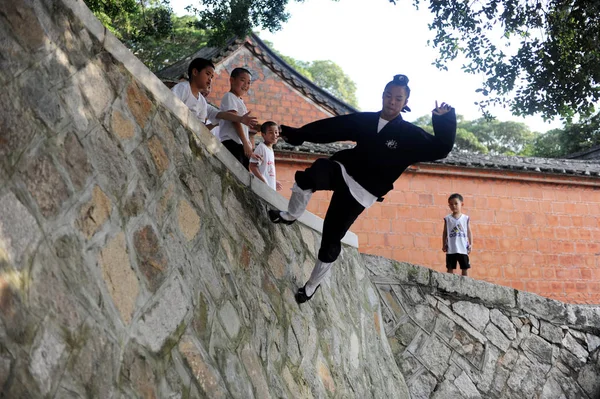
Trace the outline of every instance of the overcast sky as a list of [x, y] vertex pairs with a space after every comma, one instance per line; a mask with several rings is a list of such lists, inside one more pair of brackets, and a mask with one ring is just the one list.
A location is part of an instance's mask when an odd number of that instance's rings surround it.
[[[412, 0], [399, 0], [395, 6], [387, 0], [341, 0], [337, 2], [329, 0], [307, 0], [301, 3], [290, 0], [287, 10], [292, 16], [279, 32], [259, 32], [261, 39], [270, 41], [279, 52], [302, 61], [331, 60], [338, 64], [357, 85], [357, 98], [362, 111], [376, 111], [381, 109], [381, 94], [386, 83], [396, 74], [401, 73], [410, 78], [411, 96], [408, 103], [412, 110], [404, 119], [412, 120], [430, 112], [436, 100], [448, 102], [456, 108], [457, 112], [470, 120], [482, 116], [474, 102], [482, 98], [474, 91], [481, 86], [482, 78], [461, 72], [459, 61], [449, 66], [449, 71], [441, 71], [431, 65], [436, 56], [435, 50], [427, 46], [427, 41], [435, 36], [427, 27], [431, 17], [426, 7], [416, 10], [412, 5]], [[492, 109], [492, 113], [500, 120], [512, 120], [524, 122], [534, 131], [543, 132], [563, 125], [558, 120], [550, 124], [543, 121], [541, 117], [517, 118], [504, 109]], [[180, 16], [186, 13], [184, 9], [193, 0], [170, 0], [174, 11]]]

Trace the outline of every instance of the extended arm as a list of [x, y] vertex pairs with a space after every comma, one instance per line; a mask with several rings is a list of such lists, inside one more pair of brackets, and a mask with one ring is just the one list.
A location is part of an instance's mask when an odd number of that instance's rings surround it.
[[436, 101], [436, 107], [433, 111], [432, 122], [433, 123], [434, 135], [428, 133], [419, 127], [411, 125], [414, 135], [414, 140], [411, 144], [413, 149], [411, 162], [427, 162], [445, 158], [453, 148], [456, 135], [456, 118], [454, 109], [443, 103], [438, 107]]
[[[333, 117], [320, 120], [307, 124], [300, 128], [293, 128], [288, 126], [282, 125], [281, 137], [290, 144], [295, 145], [300, 145], [305, 141], [316, 143], [329, 143], [339, 141], [356, 141], [365, 124], [364, 118], [367, 113], [357, 113], [353, 114]], [[375, 129], [376, 125], [372, 128]]]
[[456, 137], [456, 130], [457, 124], [455, 110], [450, 105], [443, 103], [439, 107], [436, 100], [436, 107], [432, 112], [432, 123], [439, 153], [443, 154], [442, 158], [446, 156], [452, 149], [454, 145]]
[[242, 142], [244, 152], [245, 156], [249, 159], [251, 158], [253, 153], [253, 149], [248, 137], [247, 137], [241, 124], [242, 123], [236, 122], [232, 122], [232, 124], [236, 133]]
[[251, 162], [249, 166], [250, 172], [256, 177], [268, 185], [268, 183], [265, 177], [260, 173], [259, 168], [257, 163]]
[[447, 252], [448, 247], [447, 246], [447, 223], [445, 219], [444, 220], [444, 225], [442, 237], [442, 248], [443, 252]]
[[216, 116], [216, 118], [230, 121], [236, 123], [243, 124], [249, 127], [254, 127], [257, 122], [257, 118], [249, 115], [249, 112], [243, 115], [238, 115], [237, 113], [230, 111], [220, 111]]
[[226, 120], [231, 122], [240, 123], [248, 126], [252, 128], [256, 125], [257, 121], [256, 117], [250, 115], [251, 111], [243, 115], [239, 115], [236, 110], [222, 111], [210, 104], [208, 104], [208, 119], [212, 121], [219, 119]]
[[472, 249], [473, 245], [473, 237], [470, 225], [470, 217], [467, 222], [467, 230], [468, 246], [467, 251], [468, 249], [468, 253], [470, 253]]

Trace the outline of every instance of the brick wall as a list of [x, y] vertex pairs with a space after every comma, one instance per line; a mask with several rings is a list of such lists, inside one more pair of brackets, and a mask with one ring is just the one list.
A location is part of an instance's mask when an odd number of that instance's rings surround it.
[[[471, 257], [473, 267], [469, 273], [472, 277], [536, 293], [548, 297], [574, 303], [600, 303], [600, 264], [596, 261], [600, 254], [600, 190], [600, 181], [573, 177], [465, 169], [434, 165], [420, 165], [418, 169], [408, 171], [396, 183], [394, 191], [390, 192], [383, 203], [378, 203], [361, 215], [351, 230], [358, 235], [362, 252], [427, 266], [439, 271], [445, 271], [444, 254], [441, 250], [442, 218], [448, 213], [447, 196], [459, 191], [465, 198], [464, 212], [471, 215], [475, 249]], [[269, 120], [296, 126], [332, 115], [329, 111], [312, 102], [290, 86], [258, 60], [247, 48], [241, 47], [218, 64], [209, 101], [218, 106], [222, 95], [229, 90], [229, 71], [238, 66], [246, 67], [253, 73], [253, 83], [245, 101], [249, 110], [262, 121]], [[307, 167], [316, 158], [312, 155], [277, 153], [277, 176], [284, 186], [282, 194], [288, 198], [295, 171]], [[329, 191], [314, 194], [308, 209], [319, 216], [324, 217], [331, 195]]]
[[[472, 266], [470, 277], [536, 293], [548, 297], [572, 303], [600, 304], [600, 180], [559, 176], [470, 169], [439, 165], [419, 165], [419, 167], [406, 172], [396, 183], [394, 190], [387, 195], [383, 203], [377, 203], [361, 215], [351, 229], [359, 236], [359, 251], [426, 266], [439, 271], [445, 271], [445, 256], [441, 249], [443, 218], [448, 213], [447, 198], [452, 192], [459, 192], [465, 197], [464, 212], [471, 216], [474, 239], [474, 250], [471, 256]], [[295, 170], [307, 167], [314, 157], [303, 155], [290, 158], [289, 154], [278, 154], [277, 167], [278, 178], [284, 185], [283, 195], [288, 198]], [[308, 209], [320, 216], [324, 216], [331, 193], [319, 191], [312, 199]]]
[[272, 120], [280, 124], [285, 124], [293, 126], [300, 126], [313, 121], [334, 115], [330, 111], [323, 108], [311, 101], [289, 85], [260, 61], [246, 48], [242, 46], [232, 54], [217, 65], [215, 79], [213, 80], [212, 91], [207, 100], [218, 107], [222, 97], [230, 89], [229, 80], [229, 72], [236, 67], [243, 67], [251, 71], [253, 77], [253, 81], [247, 96], [243, 99], [248, 109], [262, 122]]

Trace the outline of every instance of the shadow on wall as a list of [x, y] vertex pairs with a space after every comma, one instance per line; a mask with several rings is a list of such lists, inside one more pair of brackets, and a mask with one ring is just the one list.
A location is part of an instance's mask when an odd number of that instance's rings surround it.
[[345, 246], [333, 276], [310, 304], [299, 308], [292, 297], [298, 283], [306, 280], [314, 262], [319, 234], [302, 222], [286, 228], [270, 224], [264, 214], [266, 205], [285, 206], [285, 200], [249, 176], [173, 94], [94, 18], [80, 0], [0, 2], [0, 135], [0, 386], [3, 395], [10, 398], [73, 397], [206, 397], [217, 398], [322, 397], [408, 397], [407, 389], [384, 334], [379, 302], [355, 248]]

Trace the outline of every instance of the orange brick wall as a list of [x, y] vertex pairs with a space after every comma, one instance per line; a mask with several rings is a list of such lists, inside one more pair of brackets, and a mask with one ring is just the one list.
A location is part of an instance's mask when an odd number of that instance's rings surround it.
[[[465, 196], [464, 212], [472, 217], [472, 229], [474, 237], [474, 250], [471, 255], [472, 266], [470, 277], [536, 293], [548, 297], [572, 303], [600, 304], [600, 180], [552, 175], [535, 175], [461, 168], [437, 165], [421, 165], [413, 171], [408, 171], [396, 182], [395, 189], [387, 195], [383, 203], [377, 203], [362, 214], [351, 228], [359, 237], [360, 251], [421, 265], [445, 272], [445, 256], [441, 249], [443, 217], [448, 214], [447, 197], [455, 191]], [[289, 197], [294, 172], [308, 166], [315, 157], [297, 156], [297, 160], [284, 159], [288, 154], [277, 154], [277, 177], [284, 185], [283, 195]], [[319, 192], [314, 195], [307, 209], [323, 217], [327, 208], [331, 192]]]
[[[470, 276], [572, 303], [600, 304], [600, 223], [600, 180], [547, 175], [536, 175], [425, 165], [420, 165], [417, 171], [407, 171], [396, 183], [394, 191], [390, 192], [383, 203], [378, 203], [362, 214], [351, 229], [359, 236], [360, 251], [426, 266], [439, 271], [445, 271], [444, 254], [441, 250], [442, 218], [448, 213], [447, 196], [458, 191], [465, 197], [464, 211], [471, 216], [474, 239]], [[332, 115], [330, 111], [312, 102], [285, 83], [246, 48], [242, 47], [218, 64], [209, 101], [218, 106], [221, 98], [229, 89], [229, 71], [238, 66], [248, 68], [253, 74], [253, 83], [244, 101], [259, 121], [273, 120], [278, 123], [298, 126]], [[288, 198], [295, 171], [307, 167], [316, 157], [308, 155], [277, 153], [277, 176], [284, 186], [282, 194]], [[324, 217], [331, 195], [328, 191], [314, 194], [308, 209], [319, 216]], [[596, 186], [587, 186], [591, 182]]]
[[284, 124], [292, 126], [301, 126], [312, 121], [332, 116], [332, 113], [312, 102], [290, 86], [283, 82], [281, 78], [268, 68], [243, 46], [217, 65], [215, 77], [212, 84], [212, 91], [207, 100], [218, 107], [224, 94], [230, 90], [229, 73], [236, 67], [243, 67], [249, 70], [253, 76], [253, 81], [247, 96], [243, 98], [248, 110], [262, 122], [272, 120], [279, 124]]

